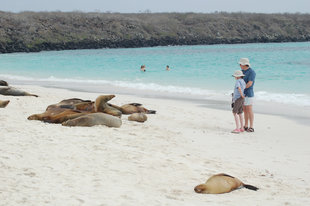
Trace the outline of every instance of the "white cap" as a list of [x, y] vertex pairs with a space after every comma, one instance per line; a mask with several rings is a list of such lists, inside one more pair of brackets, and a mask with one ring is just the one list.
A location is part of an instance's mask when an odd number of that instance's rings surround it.
[[250, 68], [250, 63], [248, 58], [242, 58], [239, 60], [239, 64], [242, 65], [248, 65]]
[[236, 70], [232, 76], [237, 77], [245, 76], [241, 70]]

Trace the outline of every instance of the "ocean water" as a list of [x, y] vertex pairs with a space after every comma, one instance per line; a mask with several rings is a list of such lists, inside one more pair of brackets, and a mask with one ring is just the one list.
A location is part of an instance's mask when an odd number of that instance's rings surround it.
[[[221, 45], [175, 46], [143, 48], [109, 49], [52, 51], [35, 53], [22, 53], [0, 54], [0, 79], [5, 80], [12, 84], [16, 83], [46, 85], [59, 85], [63, 87], [75, 85], [82, 87], [87, 83], [90, 87], [104, 90], [111, 86], [126, 91], [148, 91], [148, 93], [163, 93], [171, 95], [192, 95], [204, 99], [230, 99], [235, 80], [231, 75], [236, 70], [240, 69], [238, 62], [241, 57], [246, 57], [250, 59], [252, 69], [256, 71], [255, 94], [256, 100], [275, 102], [282, 104], [295, 105], [303, 107], [310, 107], [310, 42], [302, 42], [300, 43], [268, 43]], [[141, 64], [146, 64], [146, 72], [140, 72]], [[167, 64], [171, 67], [170, 71], [165, 70]]]

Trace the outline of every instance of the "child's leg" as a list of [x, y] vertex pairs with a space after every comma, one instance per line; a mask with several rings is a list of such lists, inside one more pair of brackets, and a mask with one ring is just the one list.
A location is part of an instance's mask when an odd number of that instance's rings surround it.
[[239, 115], [236, 114], [238, 113], [233, 113], [235, 121], [236, 127], [236, 129], [239, 129], [240, 128], [239, 121]]

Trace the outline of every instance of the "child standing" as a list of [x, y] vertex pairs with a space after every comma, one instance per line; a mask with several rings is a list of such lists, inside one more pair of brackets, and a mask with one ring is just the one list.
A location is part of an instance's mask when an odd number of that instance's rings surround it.
[[235, 77], [236, 81], [234, 89], [233, 98], [233, 106], [232, 110], [235, 121], [236, 127], [237, 128], [233, 130], [232, 133], [237, 133], [244, 132], [243, 126], [243, 117], [242, 112], [243, 114], [244, 93], [244, 90], [246, 86], [246, 84], [244, 80], [243, 79], [244, 74], [243, 73], [241, 70], [236, 70], [232, 76]]

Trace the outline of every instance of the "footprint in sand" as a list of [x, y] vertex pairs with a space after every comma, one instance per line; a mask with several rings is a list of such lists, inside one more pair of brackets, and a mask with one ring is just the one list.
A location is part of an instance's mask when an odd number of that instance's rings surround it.
[[32, 172], [28, 172], [30, 173], [24, 173], [24, 175], [31, 177], [37, 176], [36, 175], [36, 173]]

